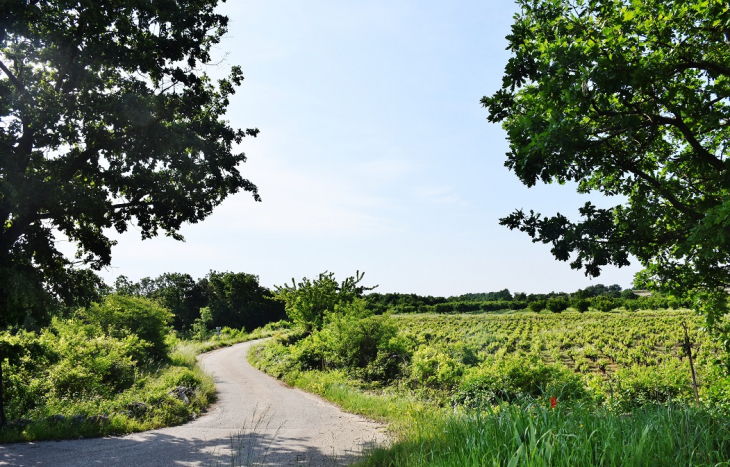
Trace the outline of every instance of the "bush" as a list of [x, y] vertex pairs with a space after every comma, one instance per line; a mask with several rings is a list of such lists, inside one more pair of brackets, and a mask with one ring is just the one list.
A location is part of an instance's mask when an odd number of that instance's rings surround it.
[[413, 354], [412, 361], [411, 375], [412, 381], [416, 384], [421, 384], [427, 387], [432, 388], [448, 389], [454, 386], [463, 372], [463, 365], [457, 363], [451, 355], [443, 350], [428, 346], [422, 346]]
[[588, 311], [590, 304], [589, 300], [588, 300], [584, 298], [576, 298], [571, 301], [571, 306], [575, 309], [581, 313]]
[[146, 355], [147, 344], [134, 335], [128, 334], [120, 339], [105, 334], [99, 324], [87, 324], [75, 319], [65, 320], [54, 318], [49, 327], [44, 329], [40, 335], [33, 332], [23, 332], [14, 336], [4, 333], [0, 339], [15, 341], [19, 356], [10, 362], [4, 372], [4, 383], [6, 406], [9, 418], [27, 417], [30, 411], [42, 406], [50, 400], [74, 400], [94, 398], [109, 398], [133, 386], [137, 367], [137, 359]]
[[510, 402], [526, 398], [539, 398], [545, 396], [556, 397], [561, 400], [574, 400], [587, 397], [588, 393], [580, 377], [568, 368], [561, 365], [553, 365], [542, 363], [539, 359], [515, 356], [486, 362], [481, 366], [470, 371], [464, 378], [458, 390], [452, 398], [452, 402], [470, 408], [481, 408], [500, 402]]
[[535, 312], [539, 312], [545, 309], [547, 302], [544, 300], [535, 300], [528, 303], [528, 307], [531, 311]]
[[567, 309], [570, 304], [568, 298], [564, 297], [554, 297], [549, 299], [546, 303], [546, 308], [550, 311], [555, 313], [559, 313]]
[[606, 296], [599, 296], [591, 299], [590, 302], [592, 307], [599, 311], [604, 312], [608, 312], [612, 310], [618, 306], [616, 300], [610, 297]]
[[292, 279], [292, 285], [276, 286], [276, 299], [284, 302], [287, 315], [294, 324], [301, 327], [308, 333], [321, 329], [324, 323], [326, 314], [334, 311], [336, 305], [346, 304], [362, 296], [363, 292], [371, 290], [376, 287], [366, 287], [359, 285], [365, 274], [357, 271], [355, 276], [349, 277], [340, 283], [335, 280], [334, 273], [326, 272], [320, 274], [314, 281], [304, 277], [298, 284]]
[[681, 362], [676, 360], [664, 361], [660, 366], [635, 365], [618, 369], [613, 378], [613, 404], [623, 411], [647, 404], [664, 404], [671, 401], [680, 402], [690, 402], [693, 398], [693, 391], [691, 385], [689, 368]]
[[168, 310], [152, 300], [141, 297], [113, 294], [105, 297], [101, 303], [94, 303], [87, 308], [78, 310], [77, 315], [86, 323], [99, 325], [104, 333], [119, 339], [125, 339], [130, 333], [136, 336], [147, 344], [147, 356], [154, 359], [161, 360], [166, 358], [168, 350], [166, 342], [166, 336], [169, 330], [168, 324], [173, 317]]
[[528, 303], [526, 301], [522, 300], [513, 300], [513, 301], [509, 303], [509, 309], [514, 310], [520, 310], [525, 309], [528, 307]]
[[291, 350], [292, 357], [302, 369], [344, 369], [367, 380], [386, 381], [397, 376], [401, 363], [409, 354], [406, 344], [396, 337], [397, 329], [388, 315], [375, 316], [363, 299], [355, 299], [349, 303], [336, 305], [334, 312], [327, 313], [323, 328], [311, 334], [296, 344]]

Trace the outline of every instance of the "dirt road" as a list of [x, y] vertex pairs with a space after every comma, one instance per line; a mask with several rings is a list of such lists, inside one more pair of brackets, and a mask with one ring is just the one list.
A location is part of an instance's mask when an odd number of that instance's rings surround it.
[[342, 412], [336, 407], [313, 395], [291, 388], [251, 367], [244, 357], [252, 343], [244, 343], [205, 354], [201, 359], [204, 368], [214, 376], [218, 392], [218, 402], [205, 414], [198, 419], [182, 426], [162, 429], [120, 437], [67, 441], [0, 445], [0, 465], [23, 467], [154, 466], [202, 466], [231, 465], [231, 448], [233, 439], [234, 451], [243, 454], [234, 465], [310, 466], [331, 465], [347, 465], [363, 447], [386, 441], [382, 426], [360, 417]]

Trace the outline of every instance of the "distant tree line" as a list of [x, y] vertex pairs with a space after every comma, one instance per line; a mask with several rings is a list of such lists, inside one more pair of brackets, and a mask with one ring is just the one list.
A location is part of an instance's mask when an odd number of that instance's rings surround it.
[[141, 296], [155, 300], [168, 309], [173, 314], [172, 327], [179, 331], [190, 331], [202, 318], [209, 327], [224, 327], [252, 329], [286, 318], [284, 303], [273, 299], [274, 295], [268, 288], [260, 285], [258, 276], [245, 273], [221, 272], [212, 271], [204, 277], [195, 281], [189, 274], [175, 273], [165, 273], [154, 279], [147, 277], [137, 282], [130, 281], [126, 276], [120, 276], [115, 280], [114, 291], [119, 294]]
[[623, 290], [619, 285], [610, 285], [596, 284], [571, 293], [559, 292], [552, 292], [545, 294], [527, 294], [523, 292], [512, 293], [507, 289], [494, 292], [480, 293], [469, 293], [457, 296], [445, 297], [423, 296], [412, 294], [386, 293], [387, 294], [371, 293], [365, 297], [369, 307], [376, 313], [381, 314], [391, 310], [398, 313], [449, 313], [482, 312], [529, 309], [538, 312], [544, 310], [560, 312], [570, 308], [583, 312], [591, 308], [601, 311], [608, 311], [622, 307], [629, 310], [650, 309], [688, 308], [692, 305], [688, 300], [654, 293], [651, 297], [639, 297], [630, 289]]

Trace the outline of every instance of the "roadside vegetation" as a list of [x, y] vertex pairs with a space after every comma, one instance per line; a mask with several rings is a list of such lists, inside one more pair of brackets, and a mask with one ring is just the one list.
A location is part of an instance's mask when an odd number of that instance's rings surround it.
[[[4, 408], [8, 423], [0, 429], [0, 442], [65, 439], [127, 433], [180, 424], [199, 416], [215, 397], [214, 381], [197, 366], [197, 354], [217, 348], [270, 335], [287, 324], [272, 322], [250, 333], [241, 328], [213, 325], [226, 323], [226, 316], [235, 318], [232, 322], [244, 321], [252, 315], [239, 316], [221, 292], [215, 301], [210, 296], [186, 328], [180, 325], [183, 321], [172, 313], [158, 287], [151, 287], [148, 280], [144, 295], [132, 282], [124, 280], [128, 288], [102, 291], [98, 300], [85, 307], [54, 310], [46, 325], [6, 330], [0, 334], [4, 362], [2, 377]], [[236, 278], [255, 278], [227, 288], [228, 296], [237, 297], [248, 291], [250, 301], [265, 300], [270, 294], [267, 289], [257, 297], [252, 293], [261, 289], [255, 276], [227, 273], [218, 275], [222, 283], [235, 283]], [[182, 297], [181, 304], [185, 305], [185, 289], [168, 286], [164, 291], [170, 296]], [[259, 325], [262, 317], [256, 316], [254, 322]], [[219, 311], [227, 308], [228, 316]], [[270, 308], [280, 306], [272, 301]]]
[[[279, 297], [284, 301], [296, 330], [255, 347], [248, 356], [254, 365], [292, 384], [321, 395], [351, 411], [390, 422], [396, 441], [392, 447], [371, 453], [363, 464], [375, 466], [466, 465], [570, 465], [574, 466], [639, 465], [726, 465], [730, 455], [730, 382], [725, 371], [723, 346], [701, 331], [702, 317], [686, 309], [616, 308], [619, 301], [638, 303], [652, 299], [600, 296], [584, 298], [563, 294], [568, 306], [548, 308], [550, 296], [537, 311], [504, 309], [490, 312], [433, 313], [433, 303], [400, 315], [396, 305], [385, 311], [376, 305], [382, 296], [363, 295], [356, 289], [362, 275], [337, 283], [330, 273], [279, 290]], [[590, 304], [612, 301], [615, 306], [603, 312], [591, 305], [584, 311], [572, 306], [586, 299]], [[671, 303], [673, 297], [653, 297]]]

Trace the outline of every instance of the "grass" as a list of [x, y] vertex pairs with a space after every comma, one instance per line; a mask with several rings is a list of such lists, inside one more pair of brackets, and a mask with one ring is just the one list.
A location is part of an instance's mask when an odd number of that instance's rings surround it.
[[[393, 445], [369, 453], [358, 465], [362, 467], [479, 466], [533, 467], [694, 466], [730, 467], [730, 420], [705, 409], [698, 409], [685, 405], [647, 405], [631, 413], [623, 414], [593, 405], [559, 405], [554, 409], [549, 408], [549, 401], [536, 401], [502, 405], [480, 412], [455, 412], [451, 409], [441, 409], [401, 392], [366, 392], [341, 371], [295, 371], [282, 378], [289, 384], [319, 395], [338, 405], [347, 411], [390, 423], [391, 434], [395, 441]], [[256, 365], [256, 351], [251, 351], [248, 359]]]
[[547, 408], [540, 405], [502, 405], [486, 412], [436, 417], [419, 420], [405, 437], [389, 448], [376, 451], [361, 463], [362, 467], [469, 466], [581, 467], [710, 466], [730, 466], [730, 422], [709, 412], [684, 406], [646, 406], [630, 414], [619, 414], [586, 406]]
[[[231, 437], [230, 460], [224, 464], [231, 467], [244, 467], [265, 466], [272, 446], [282, 427], [276, 427], [273, 434], [269, 436], [267, 433], [271, 431], [271, 419], [268, 413], [268, 408], [260, 412], [254, 411], [251, 417], [250, 423], [245, 423], [238, 433]], [[210, 467], [221, 467], [225, 465], [217, 461]]]
[[[215, 390], [213, 379], [199, 368], [189, 347], [172, 351], [170, 363], [152, 365], [139, 371], [133, 387], [106, 399], [98, 396], [71, 398], [47, 397], [45, 401], [25, 417], [0, 429], [0, 443], [83, 438], [122, 434], [181, 424], [199, 415], [214, 400]], [[188, 403], [171, 394], [171, 390], [180, 386], [190, 389]]]

